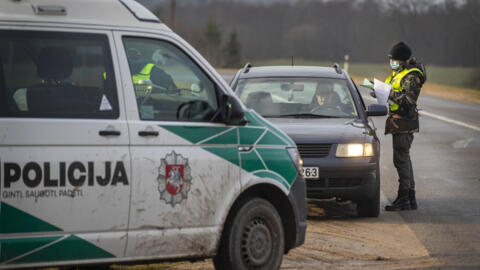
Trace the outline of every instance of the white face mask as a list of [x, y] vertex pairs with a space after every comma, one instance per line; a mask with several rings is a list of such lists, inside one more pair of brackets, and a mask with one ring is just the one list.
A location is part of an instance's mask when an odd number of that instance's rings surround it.
[[390, 59], [390, 65], [392, 70], [398, 70], [400, 67], [400, 63], [397, 61]]

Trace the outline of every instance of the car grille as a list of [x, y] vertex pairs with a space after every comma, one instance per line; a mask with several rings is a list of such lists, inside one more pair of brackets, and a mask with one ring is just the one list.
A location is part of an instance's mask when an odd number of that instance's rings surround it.
[[330, 144], [297, 144], [297, 147], [301, 157], [304, 158], [313, 158], [324, 157], [328, 156], [332, 145]]
[[307, 189], [310, 188], [332, 188], [349, 187], [353, 187], [361, 185], [363, 179], [359, 178], [321, 178], [319, 179], [307, 179], [306, 181], [307, 185]]

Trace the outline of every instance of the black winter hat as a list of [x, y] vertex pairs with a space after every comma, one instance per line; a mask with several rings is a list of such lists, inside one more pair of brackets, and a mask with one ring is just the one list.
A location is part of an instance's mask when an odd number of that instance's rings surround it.
[[404, 43], [402, 42], [400, 42], [395, 45], [394, 45], [390, 51], [389, 57], [395, 60], [405, 61], [409, 59], [412, 53], [410, 48]]

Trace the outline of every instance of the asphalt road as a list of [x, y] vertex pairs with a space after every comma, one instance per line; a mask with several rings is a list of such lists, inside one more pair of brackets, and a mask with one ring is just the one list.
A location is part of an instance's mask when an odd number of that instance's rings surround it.
[[[426, 96], [420, 96], [419, 106], [421, 110], [420, 127], [420, 133], [416, 134], [411, 150], [419, 207], [418, 211], [408, 211], [400, 212], [401, 217], [428, 251], [431, 257], [436, 259], [443, 265], [449, 268], [465, 268], [480, 269], [480, 106], [476, 105], [444, 100]], [[381, 156], [381, 169], [382, 191], [390, 201], [395, 198], [398, 185], [396, 172], [392, 162], [391, 136], [384, 136], [384, 117], [374, 119], [382, 145]], [[368, 89], [361, 89], [362, 94], [367, 93]], [[365, 97], [366, 104], [373, 101]]]
[[[337, 205], [333, 202], [319, 202], [313, 210], [323, 212], [317, 217], [310, 216], [306, 247], [311, 250], [320, 243], [337, 246], [337, 251], [324, 254], [320, 252], [311, 254], [295, 250], [285, 258], [282, 269], [362, 268], [366, 267], [395, 269], [404, 268], [480, 269], [480, 105], [455, 102], [421, 95], [419, 101], [420, 117], [420, 133], [416, 134], [411, 150], [411, 154], [415, 177], [419, 209], [415, 211], [391, 212], [382, 211], [378, 219], [364, 219], [354, 218], [351, 205]], [[392, 161], [392, 137], [383, 135], [385, 117], [375, 117], [374, 120], [381, 143], [381, 174], [382, 208], [396, 197], [398, 184], [396, 171]], [[368, 94], [368, 89], [359, 87], [367, 105], [376, 102]], [[376, 259], [358, 256], [362, 252], [366, 254], [379, 254]], [[223, 73], [227, 83], [233, 74]], [[381, 243], [376, 237], [383, 238], [387, 243]], [[385, 265], [384, 257], [393, 262]], [[328, 237], [332, 238], [330, 242], [323, 242]], [[372, 230], [379, 233], [369, 236]], [[361, 242], [361, 247], [354, 247]], [[361, 235], [356, 238], [352, 235]]]

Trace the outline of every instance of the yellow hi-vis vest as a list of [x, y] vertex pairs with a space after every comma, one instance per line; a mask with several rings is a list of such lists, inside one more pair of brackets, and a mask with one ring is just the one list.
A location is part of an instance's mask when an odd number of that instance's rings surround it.
[[[393, 91], [398, 92], [402, 92], [402, 90], [401, 83], [403, 78], [408, 74], [415, 71], [420, 73], [423, 77], [423, 73], [420, 69], [416, 68], [408, 69], [404, 68], [401, 72], [397, 73], [395, 71], [386, 79], [385, 83], [391, 84], [392, 86]], [[396, 111], [399, 109], [399, 105], [395, 103], [394, 103], [390, 105], [390, 111]]]
[[144, 66], [140, 72], [140, 73], [132, 75], [132, 79], [134, 84], [139, 84], [141, 80], [149, 80], [151, 71], [154, 66], [154, 64], [153, 63], [149, 63]]

